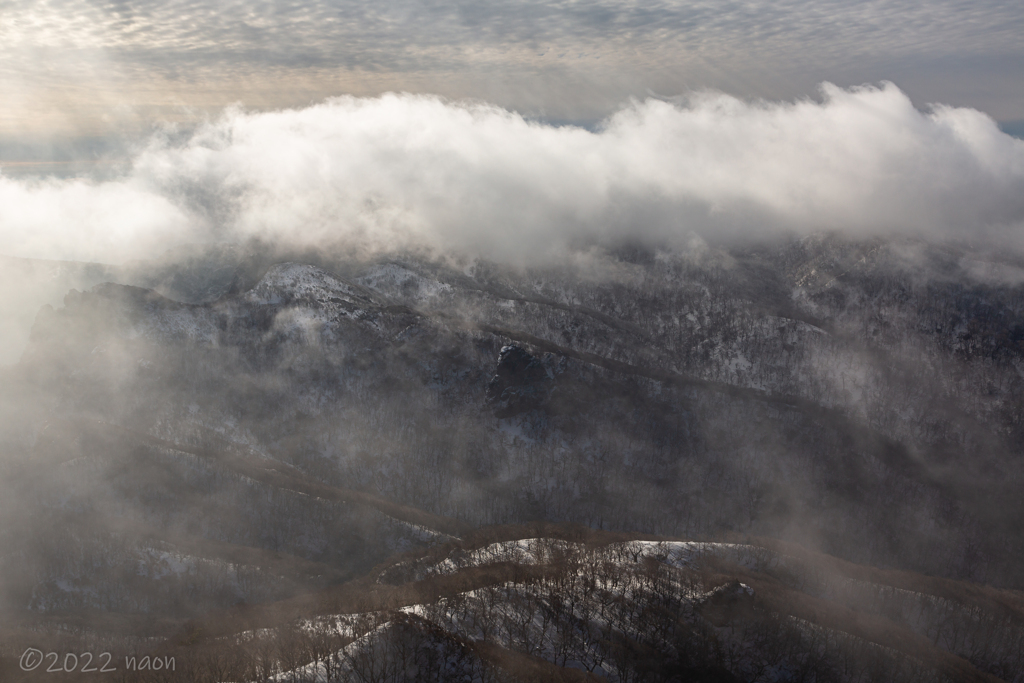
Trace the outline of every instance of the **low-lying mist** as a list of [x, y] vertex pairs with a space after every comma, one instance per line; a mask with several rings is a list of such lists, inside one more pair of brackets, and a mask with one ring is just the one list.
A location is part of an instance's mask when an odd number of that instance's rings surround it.
[[977, 110], [936, 105], [920, 112], [895, 84], [846, 90], [824, 83], [820, 99], [791, 102], [744, 101], [718, 92], [695, 93], [675, 101], [632, 101], [593, 130], [528, 121], [516, 113], [480, 102], [451, 102], [435, 97], [395, 94], [369, 99], [338, 97], [304, 109], [257, 113], [234, 109], [186, 134], [169, 129], [141, 144], [122, 175], [102, 180], [0, 176], [0, 251], [13, 256], [110, 262], [151, 257], [176, 244], [237, 241], [255, 237], [296, 246], [348, 245], [376, 251], [412, 247], [465, 252], [505, 262], [531, 263], [586, 244], [628, 240], [668, 244], [684, 242], [695, 232], [707, 238], [762, 237], [780, 232], [838, 231], [853, 237], [900, 235], [1017, 242], [1024, 213], [1024, 142], [1001, 132], [992, 118]]

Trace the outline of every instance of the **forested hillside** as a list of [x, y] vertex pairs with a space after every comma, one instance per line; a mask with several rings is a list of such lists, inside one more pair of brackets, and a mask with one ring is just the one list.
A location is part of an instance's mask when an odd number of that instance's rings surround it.
[[[126, 680], [816, 680], [1024, 680], [1024, 528], [1024, 467], [1024, 263], [970, 249], [902, 241], [851, 242], [822, 236], [739, 248], [701, 244], [679, 252], [625, 246], [525, 268], [407, 253], [367, 256], [242, 249], [105, 271], [118, 281], [68, 293], [62, 306], [42, 308], [21, 362], [3, 370], [0, 576], [3, 667], [12, 680], [58, 680], [61, 675], [18, 668], [23, 650], [115, 652]], [[174, 657], [176, 671], [126, 671], [124, 656]]]

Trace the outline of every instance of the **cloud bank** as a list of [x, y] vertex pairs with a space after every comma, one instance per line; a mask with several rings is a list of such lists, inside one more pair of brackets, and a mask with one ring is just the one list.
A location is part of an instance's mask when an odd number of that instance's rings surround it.
[[112, 262], [155, 255], [175, 244], [260, 238], [300, 246], [349, 244], [372, 248], [428, 247], [523, 262], [587, 244], [633, 240], [667, 243], [686, 241], [694, 232], [712, 238], [764, 237], [779, 231], [838, 231], [853, 235], [916, 235], [938, 239], [1016, 239], [1024, 222], [1024, 142], [1002, 133], [992, 119], [976, 110], [938, 106], [921, 113], [894, 84], [845, 90], [825, 84], [820, 101], [749, 102], [719, 93], [698, 94], [681, 103], [652, 100], [628, 104], [595, 130], [539, 124], [487, 103], [452, 103], [435, 97], [393, 94], [371, 99], [340, 97], [306, 109], [259, 113], [231, 110], [182, 141], [172, 135], [153, 137], [122, 176], [104, 181], [0, 177], [0, 244], [8, 255]]

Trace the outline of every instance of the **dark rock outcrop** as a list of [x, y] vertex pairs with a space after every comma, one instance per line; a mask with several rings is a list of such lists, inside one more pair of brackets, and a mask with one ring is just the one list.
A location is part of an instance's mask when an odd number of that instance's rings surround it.
[[500, 418], [509, 417], [540, 407], [547, 401], [552, 377], [542, 360], [532, 355], [520, 346], [514, 344], [503, 347], [500, 352], [495, 374], [488, 385], [487, 394], [489, 404], [493, 407], [495, 416]]

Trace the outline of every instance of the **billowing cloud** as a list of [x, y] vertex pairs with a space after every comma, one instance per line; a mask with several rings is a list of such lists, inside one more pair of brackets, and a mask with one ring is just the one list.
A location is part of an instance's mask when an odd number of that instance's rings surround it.
[[681, 103], [652, 100], [626, 105], [595, 131], [534, 123], [499, 107], [410, 95], [334, 99], [303, 109], [254, 114], [234, 109], [182, 141], [169, 137], [153, 138], [123, 177], [105, 181], [0, 179], [0, 243], [14, 255], [108, 261], [145, 255], [176, 243], [262, 238], [297, 245], [352, 243], [374, 247], [420, 246], [467, 251], [498, 259], [526, 260], [581, 244], [624, 239], [672, 242], [696, 233], [711, 236], [764, 236], [776, 231], [836, 230], [855, 235], [924, 235], [938, 238], [1012, 236], [1024, 219], [1024, 143], [1001, 132], [991, 118], [975, 110], [939, 106], [921, 113], [895, 85], [847, 90], [823, 85], [821, 101], [750, 102], [710, 92]]

